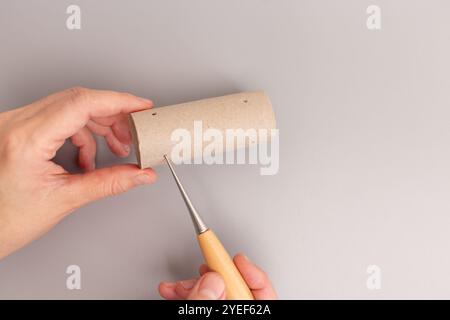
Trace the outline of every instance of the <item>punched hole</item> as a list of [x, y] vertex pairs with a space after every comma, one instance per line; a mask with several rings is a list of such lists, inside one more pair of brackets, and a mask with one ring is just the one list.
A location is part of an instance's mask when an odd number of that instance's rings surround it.
[[158, 114], [155, 112], [151, 114], [154, 116]]

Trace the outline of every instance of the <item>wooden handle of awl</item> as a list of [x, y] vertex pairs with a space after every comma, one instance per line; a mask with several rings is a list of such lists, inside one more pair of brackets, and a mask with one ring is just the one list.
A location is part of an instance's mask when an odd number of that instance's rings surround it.
[[198, 241], [207, 264], [210, 269], [220, 274], [224, 280], [226, 288], [226, 298], [229, 300], [255, 300], [245, 281], [229, 255], [217, 237], [211, 229], [210, 229], [198, 235]]

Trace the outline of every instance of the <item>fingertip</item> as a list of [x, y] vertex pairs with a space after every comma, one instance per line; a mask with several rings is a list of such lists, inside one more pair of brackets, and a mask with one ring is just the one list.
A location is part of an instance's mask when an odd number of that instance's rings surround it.
[[139, 170], [139, 172], [134, 178], [136, 186], [137, 185], [151, 184], [155, 182], [157, 178], [156, 173], [151, 169], [145, 169], [143, 170]]
[[130, 145], [125, 144], [120, 141], [112, 131], [112, 130], [108, 128], [108, 132], [104, 134], [104, 138], [108, 146], [112, 153], [121, 158], [126, 158], [129, 154], [131, 149]]
[[249, 260], [247, 256], [241, 253], [236, 255], [233, 259], [234, 262], [237, 267], [245, 280], [251, 289], [261, 289], [271, 284], [265, 272]]
[[158, 286], [158, 291], [161, 297], [168, 300], [174, 300], [178, 299], [178, 297], [175, 291], [176, 284], [175, 283], [165, 282], [161, 282]]
[[118, 143], [117, 147], [110, 147], [111, 151], [117, 156], [120, 158], [125, 158], [129, 156], [130, 155], [130, 151], [131, 149], [129, 145], [119, 142]]
[[77, 160], [77, 164], [79, 168], [86, 172], [94, 171], [95, 167], [95, 155], [89, 154], [84, 150], [80, 149]]
[[151, 182], [149, 183], [152, 183], [156, 181], [158, 177], [155, 171], [151, 168], [145, 168], [147, 169], [142, 169], [142, 170], [145, 174], [149, 176]]
[[72, 144], [78, 148], [77, 164], [82, 170], [86, 172], [91, 171], [95, 169], [96, 145], [96, 143], [91, 133], [88, 128], [84, 127], [71, 137]]
[[239, 253], [234, 256], [233, 260], [236, 265], [240, 265], [244, 266], [249, 265], [254, 265], [246, 255], [242, 253]]
[[81, 166], [80, 164], [80, 167], [86, 172], [91, 172], [95, 170], [95, 161], [91, 161], [87, 164], [85, 164]]
[[177, 284], [173, 282], [169, 282], [163, 281], [159, 283], [158, 287], [159, 289], [164, 288], [162, 289], [166, 288], [175, 287], [176, 285]]
[[266, 272], [261, 269], [249, 260], [245, 254], [240, 253], [235, 256], [233, 260], [239, 271], [247, 284], [251, 290], [256, 300], [273, 300], [278, 298], [277, 294]]
[[165, 286], [164, 282], [160, 282], [157, 289], [158, 289], [159, 294], [160, 294], [162, 297], [164, 292]]
[[129, 144], [123, 144], [123, 152], [122, 157], [128, 157], [130, 153], [131, 148]]
[[235, 257], [236, 258], [246, 260], [244, 261], [250, 262], [250, 260], [244, 253], [240, 252], [236, 254]]
[[139, 98], [139, 101], [146, 105], [150, 107], [153, 106], [153, 101], [149, 99], [141, 97], [137, 97], [138, 100]]
[[146, 110], [151, 108], [155, 105], [154, 104], [152, 100], [147, 98], [134, 96], [137, 100], [139, 103], [139, 104], [134, 110], [130, 110], [130, 112], [136, 112]]

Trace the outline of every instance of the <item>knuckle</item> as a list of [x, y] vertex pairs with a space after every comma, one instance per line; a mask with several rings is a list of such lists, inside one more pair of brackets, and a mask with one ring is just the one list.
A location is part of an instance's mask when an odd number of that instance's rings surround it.
[[24, 136], [21, 130], [15, 128], [10, 130], [3, 136], [1, 144], [3, 149], [2, 152], [5, 156], [10, 157], [20, 154], [22, 149], [23, 144], [26, 139], [24, 139]]
[[127, 187], [126, 186], [121, 180], [117, 179], [113, 179], [110, 184], [106, 186], [106, 191], [105, 189], [106, 194], [111, 195], [117, 195], [127, 191]]
[[89, 95], [89, 91], [87, 88], [76, 86], [78, 87], [73, 87], [69, 89], [68, 90], [70, 98], [73, 102], [82, 102], [88, 99]]

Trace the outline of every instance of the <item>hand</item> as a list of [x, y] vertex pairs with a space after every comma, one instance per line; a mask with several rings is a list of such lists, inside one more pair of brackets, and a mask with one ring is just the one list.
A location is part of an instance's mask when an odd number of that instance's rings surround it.
[[[152, 183], [157, 177], [152, 169], [141, 170], [135, 165], [130, 164], [95, 170], [95, 162], [96, 146], [93, 133], [103, 136], [112, 152], [121, 157], [129, 155], [131, 140], [127, 117], [128, 113], [150, 108], [153, 102], [125, 93], [74, 88], [48, 96], [32, 104], [0, 114], [0, 259], [46, 232], [73, 210], [89, 202], [108, 196], [124, 192], [137, 185]], [[78, 149], [78, 164], [86, 173], [78, 174], [70, 174], [63, 168], [52, 161], [57, 151], [69, 137]]]
[[[159, 292], [162, 297], [169, 300], [221, 300], [226, 299], [225, 292], [225, 285], [223, 279], [218, 273], [210, 271], [206, 265], [202, 265], [199, 270], [201, 277], [193, 279], [175, 282], [162, 282], [159, 286]], [[277, 299], [277, 295], [266, 273], [253, 264], [246, 256], [239, 254], [234, 257], [234, 262], [247, 284], [256, 300], [272, 300]]]

